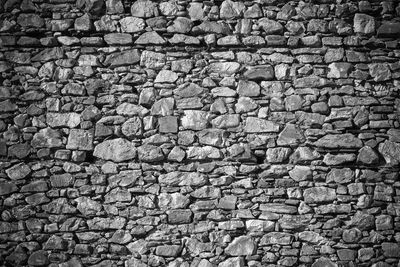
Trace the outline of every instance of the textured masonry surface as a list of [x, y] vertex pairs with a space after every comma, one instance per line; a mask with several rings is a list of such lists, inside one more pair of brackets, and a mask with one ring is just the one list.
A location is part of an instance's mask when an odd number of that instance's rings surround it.
[[0, 5], [0, 266], [123, 266], [226, 267], [253, 266], [374, 266], [379, 267], [398, 266], [400, 255], [400, 190], [399, 175], [400, 153], [400, 106], [399, 89], [400, 67], [400, 6], [398, 1], [335, 1], [329, 0], [295, 1], [266, 0], [250, 1], [214, 1], [28, 0], [3, 0]]

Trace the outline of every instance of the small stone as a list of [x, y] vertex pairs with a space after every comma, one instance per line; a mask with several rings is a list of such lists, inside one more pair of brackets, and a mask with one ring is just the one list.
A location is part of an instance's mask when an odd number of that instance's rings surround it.
[[36, 148], [48, 148], [61, 147], [63, 144], [61, 134], [56, 130], [54, 130], [50, 128], [45, 128], [40, 130], [39, 131], [39, 132], [34, 135], [32, 141], [31, 140], [31, 145]]
[[179, 254], [181, 250], [181, 247], [177, 245], [164, 245], [162, 246], [157, 246], [156, 249], [155, 254], [160, 256], [167, 257], [177, 257]]
[[163, 160], [164, 159], [164, 155], [161, 148], [157, 146], [149, 145], [143, 145], [139, 147], [138, 148], [138, 156], [139, 160], [146, 162], [159, 162]]
[[319, 203], [328, 202], [336, 200], [336, 193], [335, 189], [324, 187], [316, 187], [312, 188], [308, 188], [303, 191], [304, 201], [307, 203]]
[[145, 18], [153, 17], [157, 9], [157, 4], [149, 0], [140, 0], [134, 2], [131, 7], [131, 12], [132, 16], [136, 17]]
[[122, 124], [121, 130], [124, 135], [129, 138], [140, 136], [143, 134], [143, 125], [142, 120], [138, 117], [134, 117], [127, 120], [127, 121]]
[[250, 67], [245, 71], [243, 75], [248, 79], [251, 80], [272, 80], [274, 77], [274, 69], [272, 66], [268, 65], [260, 65], [258, 66]]
[[281, 163], [288, 159], [292, 151], [290, 148], [284, 147], [279, 147], [275, 148], [269, 148], [266, 153], [266, 161], [270, 163]]
[[315, 142], [314, 145], [318, 147], [328, 148], [332, 149], [337, 148], [361, 148], [362, 146], [362, 141], [353, 135], [349, 133], [345, 134], [330, 134], [326, 135]]
[[146, 32], [141, 35], [135, 42], [135, 44], [143, 45], [147, 45], [151, 44], [158, 45], [166, 44], [166, 40], [160, 36], [157, 32], [153, 31], [151, 32]]
[[97, 145], [94, 150], [93, 156], [98, 157], [105, 160], [109, 160], [117, 162], [120, 162], [135, 158], [136, 156], [136, 149], [134, 144], [125, 139], [117, 138], [118, 139], [107, 140]]
[[343, 184], [352, 182], [354, 179], [354, 172], [349, 168], [343, 168], [339, 169], [337, 168], [333, 168], [327, 175], [326, 180], [328, 183], [331, 182]]
[[373, 34], [375, 31], [375, 22], [374, 17], [364, 14], [358, 13], [354, 15], [354, 30], [356, 33], [369, 34]]
[[302, 181], [311, 180], [312, 178], [312, 172], [309, 166], [296, 166], [290, 171], [289, 172], [289, 176], [294, 180], [298, 182]]
[[104, 35], [104, 41], [109, 45], [128, 45], [132, 44], [132, 35], [125, 33], [111, 33]]
[[156, 77], [155, 81], [153, 82], [158, 83], [173, 83], [178, 79], [178, 75], [175, 72], [167, 70], [161, 70]]
[[279, 132], [279, 125], [271, 121], [266, 120], [252, 117], [247, 117], [246, 120], [244, 131], [248, 133], [262, 133]]
[[49, 261], [48, 258], [47, 253], [43, 250], [39, 250], [34, 252], [33, 252], [28, 259], [28, 264], [34, 266], [42, 266], [47, 265]]
[[293, 124], [287, 124], [280, 134], [279, 135], [277, 140], [277, 144], [280, 146], [291, 146], [298, 145], [306, 140], [303, 133], [300, 128]]
[[250, 256], [254, 254], [257, 248], [255, 243], [252, 237], [248, 236], [242, 236], [235, 238], [228, 246], [225, 250], [225, 253], [231, 256]]
[[136, 49], [132, 49], [134, 50], [126, 50], [121, 52], [115, 53], [110, 54], [112, 55], [107, 56], [105, 62], [104, 60], [104, 64], [112, 68], [122, 66], [128, 65], [132, 65], [140, 61], [141, 59], [140, 52]]
[[400, 256], [400, 246], [396, 243], [383, 242], [382, 244], [381, 244], [384, 256], [390, 258], [399, 258]]
[[184, 110], [184, 115], [181, 120], [182, 125], [185, 129], [200, 130], [204, 129], [207, 127], [208, 121], [208, 113], [204, 111], [192, 110]]
[[47, 113], [46, 116], [46, 121], [49, 126], [53, 128], [62, 127], [74, 128], [78, 126], [80, 124], [81, 120], [81, 116], [77, 113]]
[[400, 143], [392, 142], [387, 140], [384, 142], [379, 144], [379, 152], [381, 153], [385, 160], [388, 165], [394, 166], [400, 164]]
[[10, 194], [15, 192], [18, 191], [18, 187], [14, 184], [10, 182], [0, 182], [0, 196], [2, 196]]
[[11, 180], [14, 180], [23, 179], [28, 176], [31, 172], [31, 170], [29, 166], [24, 163], [19, 163], [5, 170], [6, 173]]
[[311, 267], [338, 267], [338, 265], [327, 258], [323, 257], [321, 257], [312, 264]]
[[208, 67], [208, 71], [212, 73], [216, 73], [221, 75], [222, 76], [229, 76], [238, 72], [241, 66], [239, 63], [235, 62], [217, 62], [215, 63], [211, 63]]
[[186, 224], [191, 223], [193, 214], [192, 215], [192, 211], [188, 209], [178, 209], [174, 210], [171, 210], [167, 211], [168, 221], [168, 223], [173, 224]]
[[284, 27], [278, 22], [274, 20], [271, 20], [267, 18], [262, 18], [258, 20], [258, 22], [259, 26], [264, 30], [267, 35], [280, 34], [284, 33], [283, 32]]
[[392, 76], [391, 73], [391, 72], [387, 63], [375, 63], [367, 65], [369, 66], [369, 71], [370, 75], [374, 78], [374, 81], [378, 82], [390, 80]]
[[352, 67], [352, 64], [350, 63], [339, 62], [335, 62], [330, 64], [329, 65], [329, 71], [327, 75], [328, 78], [348, 78], [348, 76]]
[[142, 52], [140, 60], [140, 65], [147, 67], [145, 68], [161, 69], [164, 65], [166, 61], [166, 55], [161, 53], [158, 53], [146, 50]]
[[379, 161], [379, 156], [376, 151], [372, 148], [368, 146], [363, 146], [359, 151], [359, 153], [357, 157], [357, 162], [360, 163], [367, 165], [373, 165], [378, 163]]
[[17, 21], [17, 22], [20, 26], [30, 28], [39, 28], [44, 26], [44, 19], [40, 16], [38, 14], [30, 13], [22, 13], [18, 16]]
[[151, 114], [154, 115], [166, 116], [173, 115], [173, 110], [175, 103], [175, 102], [174, 98], [170, 97], [168, 98], [163, 98], [154, 103], [151, 109]]
[[377, 35], [380, 37], [389, 37], [398, 36], [396, 35], [400, 34], [400, 23], [398, 22], [385, 22], [378, 28], [377, 33]]
[[241, 2], [237, 1], [226, 0], [224, 1], [223, 1], [220, 7], [220, 18], [223, 19], [233, 19], [241, 17], [245, 9], [245, 5]]
[[260, 87], [257, 83], [252, 81], [240, 80], [238, 84], [237, 91], [237, 93], [241, 96], [256, 97], [260, 95]]
[[134, 33], [142, 31], [145, 27], [145, 23], [143, 19], [134, 17], [126, 17], [122, 19], [118, 22], [120, 23], [122, 32], [130, 33]]

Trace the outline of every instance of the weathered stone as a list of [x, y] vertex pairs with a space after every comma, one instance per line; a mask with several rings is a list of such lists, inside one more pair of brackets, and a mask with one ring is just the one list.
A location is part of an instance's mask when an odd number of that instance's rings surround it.
[[365, 146], [359, 150], [359, 153], [357, 157], [357, 162], [367, 165], [373, 165], [378, 163], [379, 161], [379, 156], [376, 151], [372, 148], [368, 146]]
[[241, 66], [239, 63], [235, 62], [217, 62], [215, 63], [211, 63], [208, 68], [208, 71], [212, 73], [217, 73], [221, 75], [222, 76], [229, 76], [238, 72]]
[[370, 75], [374, 78], [374, 81], [378, 82], [390, 80], [392, 76], [388, 64], [382, 63], [374, 63], [369, 65], [369, 71]]
[[23, 179], [28, 176], [31, 172], [31, 170], [29, 166], [24, 163], [19, 163], [5, 170], [6, 173], [8, 177], [12, 180], [16, 180]]
[[294, 180], [298, 182], [301, 181], [310, 180], [312, 177], [312, 172], [309, 166], [296, 166], [290, 171], [289, 172], [289, 176]]
[[31, 140], [31, 145], [36, 148], [48, 148], [61, 147], [63, 143], [61, 138], [61, 134], [56, 130], [54, 130], [50, 128], [46, 128], [39, 130], [39, 132], [34, 135], [32, 141]]
[[144, 66], [147, 68], [161, 69], [164, 65], [166, 60], [166, 55], [161, 53], [158, 53], [146, 50], [142, 52], [140, 60], [140, 65]]
[[392, 166], [400, 164], [400, 144], [395, 142], [392, 142], [387, 140], [384, 142], [379, 144], [379, 152], [381, 153], [385, 160], [387, 164]]
[[125, 139], [117, 138], [118, 139], [107, 140], [97, 145], [94, 150], [93, 156], [106, 160], [111, 160], [116, 162], [120, 162], [135, 158], [136, 156], [136, 148], [134, 144]]
[[377, 32], [378, 36], [383, 37], [392, 37], [398, 35], [400, 32], [400, 23], [396, 22], [385, 22], [378, 28]]
[[327, 183], [328, 182], [343, 183], [349, 183], [353, 181], [354, 179], [354, 172], [349, 168], [343, 168], [341, 169], [333, 168], [328, 174], [326, 178]]
[[329, 64], [329, 71], [327, 75], [328, 78], [347, 78], [349, 74], [352, 67], [352, 64], [350, 63], [340, 62], [337, 62]]
[[2, 196], [10, 194], [15, 192], [18, 191], [18, 187], [13, 183], [9, 182], [0, 182], [0, 196]]
[[162, 184], [164, 184], [172, 186], [183, 186], [187, 185], [192, 186], [201, 186], [205, 184], [208, 181], [206, 176], [202, 174], [194, 172], [182, 172], [174, 171], [176, 172], [171, 172], [167, 174], [163, 174], [159, 176], [158, 181]]
[[151, 32], [146, 32], [141, 35], [137, 40], [136, 38], [135, 44], [144, 45], [154, 44], [157, 45], [166, 44], [166, 40], [160, 36], [157, 32], [153, 31]]
[[140, 61], [141, 59], [139, 52], [136, 48], [132, 50], [126, 50], [118, 53], [114, 53], [108, 56], [105, 61], [104, 64], [111, 67], [111, 68], [116, 67], [127, 65], [131, 65], [136, 63]]
[[333, 149], [336, 148], [361, 148], [362, 146], [362, 141], [351, 134], [328, 134], [318, 140], [314, 143], [315, 146], [320, 147]]
[[206, 128], [208, 123], [208, 117], [209, 117], [208, 113], [204, 111], [192, 110], [184, 110], [184, 115], [181, 120], [182, 126], [186, 129], [197, 130], [201, 130]]
[[262, 133], [279, 132], [279, 125], [271, 121], [256, 118], [252, 117], [249, 117], [246, 119], [244, 131], [248, 133]]
[[375, 32], [375, 22], [374, 17], [364, 14], [358, 13], [354, 15], [354, 31], [357, 33], [367, 34], [371, 34]]
[[228, 246], [225, 250], [225, 253], [232, 256], [249, 256], [254, 254], [257, 248], [257, 247], [252, 237], [248, 236], [242, 236], [234, 239]]
[[147, 18], [154, 16], [155, 13], [157, 8], [157, 4], [149, 0], [141, 0], [134, 2], [131, 7], [131, 12], [132, 16], [136, 17]]
[[260, 65], [258, 66], [250, 67], [243, 73], [244, 77], [250, 80], [272, 80], [274, 77], [274, 69], [272, 66], [268, 65]]
[[139, 32], [143, 30], [145, 27], [145, 23], [143, 19], [134, 17], [126, 17], [122, 19], [118, 22], [120, 23], [122, 32], [133, 33]]
[[138, 146], [137, 152], [138, 150], [138, 158], [140, 161], [149, 162], [159, 162], [163, 160], [164, 159], [164, 155], [160, 147], [155, 146], [151, 145], [143, 145], [139, 147]]
[[167, 70], [161, 70], [156, 77], [155, 82], [156, 83], [173, 83], [178, 79], [178, 75], [175, 72]]
[[171, 224], [186, 224], [191, 223], [193, 214], [192, 215], [192, 211], [187, 209], [177, 209], [175, 210], [171, 210], [167, 211], [168, 221]]
[[308, 203], [317, 203], [328, 202], [336, 200], [336, 194], [335, 189], [324, 187], [316, 187], [312, 188], [309, 188], [305, 189], [303, 194], [305, 202]]

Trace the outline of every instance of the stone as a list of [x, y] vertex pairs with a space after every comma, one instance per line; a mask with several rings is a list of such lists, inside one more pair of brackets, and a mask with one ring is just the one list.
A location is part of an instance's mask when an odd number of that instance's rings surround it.
[[348, 78], [349, 75], [352, 67], [352, 65], [351, 63], [339, 62], [336, 62], [329, 64], [329, 71], [327, 75], [328, 78], [338, 78], [336, 79], [343, 78]]
[[338, 267], [338, 265], [330, 260], [330, 259], [323, 257], [321, 257], [315, 261], [311, 266], [314, 267]]
[[388, 21], [383, 23], [382, 24], [379, 28], [378, 27], [377, 34], [379, 37], [392, 37], [397, 35], [400, 34], [400, 23], [398, 22], [390, 22]]
[[61, 147], [63, 144], [61, 134], [56, 130], [54, 130], [50, 128], [45, 128], [40, 130], [39, 131], [39, 132], [34, 135], [32, 141], [31, 140], [31, 145], [36, 148], [50, 148]]
[[384, 158], [387, 164], [391, 166], [399, 165], [400, 161], [400, 143], [392, 142], [387, 140], [379, 144], [379, 149], [378, 147], [379, 152]]
[[156, 77], [155, 82], [156, 83], [173, 83], [178, 79], [178, 75], [175, 72], [167, 70], [161, 70]]
[[240, 97], [235, 105], [235, 109], [236, 113], [247, 113], [254, 110], [258, 107], [257, 103], [251, 98], [247, 97]]
[[326, 180], [329, 184], [329, 182], [333, 182], [341, 184], [349, 183], [353, 181], [354, 179], [354, 172], [349, 168], [344, 168], [340, 169], [336, 168], [333, 168], [327, 175]]
[[104, 160], [109, 160], [117, 162], [120, 162], [136, 158], [136, 148], [134, 144], [125, 139], [121, 138], [116, 138], [118, 139], [107, 140], [97, 145], [94, 149], [93, 156], [100, 158]]
[[239, 63], [235, 62], [214, 62], [216, 63], [211, 63], [208, 67], [208, 71], [211, 73], [217, 73], [221, 75], [222, 76], [229, 76], [238, 72], [241, 66]]
[[158, 179], [159, 183], [171, 186], [183, 186], [187, 185], [192, 186], [200, 186], [205, 185], [207, 181], [208, 181], [206, 176], [202, 174], [194, 172], [183, 172], [176, 171], [160, 175]]
[[279, 232], [271, 232], [269, 233], [268, 233], [263, 236], [262, 237], [259, 244], [260, 246], [269, 245], [290, 245], [294, 241], [294, 237], [293, 235], [289, 233]]
[[143, 45], [147, 45], [151, 44], [158, 45], [166, 44], [166, 40], [160, 36], [157, 32], [153, 31], [151, 32], [146, 32], [144, 33], [136, 39], [135, 44]]
[[160, 69], [164, 66], [166, 59], [166, 55], [161, 53], [158, 53], [146, 50], [142, 52], [140, 60], [140, 65], [144, 66], [147, 68]]
[[112, 55], [107, 56], [105, 62], [104, 60], [104, 64], [112, 68], [122, 66], [135, 64], [141, 60], [141, 56], [138, 50], [136, 49], [132, 49], [134, 50], [127, 50], [120, 52], [110, 54]]
[[289, 173], [290, 178], [298, 182], [302, 181], [311, 180], [312, 178], [312, 170], [307, 166], [302, 166], [296, 165]]
[[186, 129], [197, 130], [202, 130], [206, 128], [208, 124], [208, 117], [209, 117], [208, 113], [204, 111], [192, 110], [184, 110], [184, 115], [181, 120], [182, 127]]
[[358, 33], [367, 34], [373, 34], [375, 31], [375, 22], [374, 17], [365, 14], [357, 13], [356, 13], [354, 17], [354, 32]]
[[154, 115], [166, 116], [174, 114], [173, 113], [173, 108], [175, 104], [174, 98], [168, 97], [170, 98], [163, 98], [154, 103], [151, 109], [151, 114]]
[[166, 117], [161, 117], [158, 119], [159, 127], [159, 131], [162, 133], [177, 133], [178, 131], [178, 118], [174, 116], [164, 116]]
[[294, 80], [294, 86], [297, 88], [304, 88], [311, 87], [316, 88], [323, 87], [327, 85], [328, 85], [328, 81], [324, 78], [314, 75], [310, 75], [310, 76], [302, 78], [298, 78]]
[[28, 264], [32, 266], [43, 266], [48, 264], [48, 262], [49, 262], [47, 253], [43, 250], [37, 250], [39, 251], [35, 251], [29, 256], [28, 260]]
[[31, 172], [31, 168], [29, 166], [22, 162], [23, 163], [19, 163], [5, 170], [6, 173], [8, 177], [12, 180], [16, 180], [23, 179], [28, 176]]
[[197, 133], [198, 138], [200, 143], [205, 145], [209, 145], [219, 147], [223, 147], [225, 146], [226, 138], [226, 133], [224, 130], [216, 129], [204, 129]]
[[383, 253], [385, 257], [394, 258], [399, 258], [400, 256], [400, 246], [396, 243], [383, 242], [381, 245], [382, 247]]
[[292, 151], [290, 148], [284, 147], [278, 147], [276, 148], [269, 148], [266, 153], [266, 162], [271, 163], [281, 163], [287, 160], [289, 157]]
[[161, 246], [157, 246], [156, 249], [155, 254], [160, 256], [167, 257], [177, 257], [179, 254], [181, 250], [181, 247], [177, 245], [163, 245]]
[[243, 73], [244, 77], [250, 80], [258, 80], [256, 81], [263, 80], [272, 80], [274, 77], [274, 68], [270, 65], [257, 65], [259, 66], [250, 67]]
[[171, 210], [167, 211], [168, 221], [171, 224], [186, 224], [191, 223], [193, 214], [192, 215], [192, 211], [187, 209], [174, 209], [176, 210]]
[[14, 183], [10, 182], [0, 182], [0, 196], [2, 196], [10, 194], [15, 192], [18, 191], [18, 188]]
[[259, 96], [260, 94], [260, 87], [257, 83], [252, 81], [240, 80], [237, 87], [237, 92], [240, 96], [255, 97]]
[[151, 145], [143, 145], [137, 148], [138, 155], [138, 159], [141, 161], [148, 162], [159, 162], [163, 160], [164, 159], [164, 155], [160, 147]]
[[210, 33], [226, 35], [231, 34], [231, 31], [227, 23], [223, 22], [207, 21], [203, 21], [200, 25], [196, 26], [193, 27], [192, 32], [196, 34], [200, 34], [204, 33], [208, 34]]
[[154, 16], [157, 8], [156, 3], [153, 2], [149, 0], [140, 0], [135, 2], [134, 2], [131, 7], [131, 12], [132, 16], [137, 17], [144, 18], [148, 18]]
[[243, 267], [245, 266], [244, 259], [241, 257], [233, 257], [225, 260], [218, 264], [218, 267]]
[[305, 203], [319, 203], [328, 202], [336, 200], [336, 194], [335, 189], [324, 187], [320, 187], [308, 188], [304, 190], [303, 194], [304, 198]]
[[266, 120], [252, 117], [247, 117], [246, 120], [245, 124], [244, 131], [248, 133], [264, 133], [279, 132], [279, 125], [271, 121]]
[[317, 140], [314, 144], [315, 146], [320, 147], [331, 149], [340, 148], [361, 148], [362, 146], [362, 141], [353, 135], [349, 133], [345, 133], [347, 134], [329, 134]]
[[149, 113], [148, 109], [145, 108], [139, 105], [134, 104], [130, 103], [121, 103], [116, 109], [117, 114], [122, 115], [133, 117], [133, 116], [137, 116], [142, 117], [148, 114]]
[[220, 7], [220, 18], [223, 19], [235, 19], [241, 17], [245, 9], [245, 7], [243, 3], [235, 1], [228, 0], [224, 0], [226, 1], [223, 1]]
[[145, 22], [143, 19], [134, 17], [126, 17], [118, 21], [120, 22], [122, 32], [131, 33], [141, 32], [145, 27]]
[[373, 77], [374, 81], [379, 82], [386, 81], [390, 79], [391, 79], [392, 76], [388, 64], [384, 63], [374, 63], [368, 65], [369, 67], [369, 72], [372, 77]]
[[104, 40], [107, 44], [112, 45], [128, 45], [132, 44], [132, 35], [125, 33], [110, 33], [105, 35], [104, 36]]
[[293, 124], [287, 124], [280, 134], [278, 135], [277, 144], [280, 146], [295, 146], [305, 141], [305, 138], [303, 133], [299, 127]]
[[248, 236], [241, 236], [236, 238], [229, 244], [227, 248], [225, 248], [225, 253], [231, 256], [250, 256], [254, 254], [257, 248], [255, 243], [252, 237]]
[[372, 148], [368, 146], [363, 146], [359, 151], [357, 158], [357, 162], [362, 164], [369, 165], [373, 165], [379, 163], [379, 156], [377, 152]]
[[17, 21], [17, 22], [21, 27], [34, 28], [40, 28], [44, 26], [44, 19], [40, 16], [38, 14], [30, 13], [22, 13], [18, 16]]
[[278, 34], [278, 35], [283, 33], [283, 31], [284, 27], [278, 22], [277, 21], [266, 18], [262, 18], [258, 20], [258, 24], [265, 32], [268, 35]]

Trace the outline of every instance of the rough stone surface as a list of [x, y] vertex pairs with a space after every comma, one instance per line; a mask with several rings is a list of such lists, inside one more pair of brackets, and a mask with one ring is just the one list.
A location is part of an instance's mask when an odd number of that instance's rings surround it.
[[331, 0], [301, 1], [265, 0], [249, 1], [231, 0], [209, 1], [187, 0], [3, 0], [0, 5], [0, 230], [0, 266], [70, 266], [167, 267], [352, 266], [400, 266], [400, 206], [399, 202], [400, 140], [400, 3], [396, 0]]

